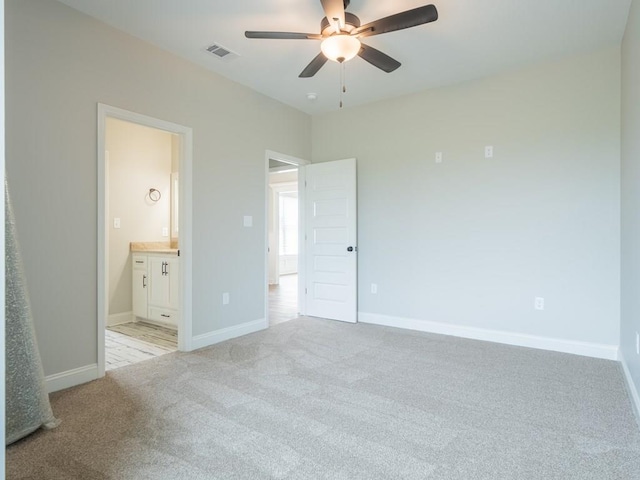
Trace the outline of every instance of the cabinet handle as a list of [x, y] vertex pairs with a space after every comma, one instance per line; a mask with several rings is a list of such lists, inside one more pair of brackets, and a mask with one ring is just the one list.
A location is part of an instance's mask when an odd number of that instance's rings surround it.
[[170, 318], [170, 315], [165, 314], [161, 314], [161, 316], [166, 318]]
[[146, 288], [147, 284], [146, 283], [147, 276], [145, 275], [143, 275], [142, 280], [142, 284], [143, 288]]

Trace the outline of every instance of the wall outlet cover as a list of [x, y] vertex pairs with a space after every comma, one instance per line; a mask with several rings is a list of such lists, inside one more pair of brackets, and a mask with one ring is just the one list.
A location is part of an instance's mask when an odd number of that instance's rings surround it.
[[485, 158], [493, 158], [493, 146], [485, 146]]

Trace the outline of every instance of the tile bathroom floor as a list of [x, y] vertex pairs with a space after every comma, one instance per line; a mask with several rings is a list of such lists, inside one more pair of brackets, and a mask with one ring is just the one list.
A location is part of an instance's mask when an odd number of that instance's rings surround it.
[[107, 327], [105, 339], [105, 349], [106, 370], [108, 371], [169, 353], [177, 351], [177, 331], [167, 328], [141, 322], [134, 322]]

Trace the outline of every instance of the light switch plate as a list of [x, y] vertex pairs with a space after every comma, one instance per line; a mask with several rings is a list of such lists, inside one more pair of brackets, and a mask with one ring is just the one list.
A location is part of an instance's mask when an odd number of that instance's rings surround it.
[[230, 298], [229, 293], [226, 292], [222, 294], [222, 301], [223, 305], [228, 305], [230, 302]]
[[118, 229], [122, 228], [121, 227], [121, 219], [117, 217], [113, 219], [113, 228]]
[[252, 227], [253, 225], [253, 217], [251, 216], [244, 216], [243, 223], [244, 223], [244, 227]]
[[438, 163], [442, 163], [443, 159], [443, 155], [442, 152], [436, 152], [435, 157], [435, 162]]

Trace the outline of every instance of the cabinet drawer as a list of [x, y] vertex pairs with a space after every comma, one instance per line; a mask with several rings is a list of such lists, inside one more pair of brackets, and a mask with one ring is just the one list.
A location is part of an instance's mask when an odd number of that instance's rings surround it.
[[132, 265], [133, 269], [140, 269], [147, 270], [147, 256], [145, 255], [133, 255], [132, 260]]
[[173, 310], [159, 308], [149, 306], [149, 319], [158, 322], [172, 326], [177, 328], [178, 322], [178, 315], [177, 311]]

